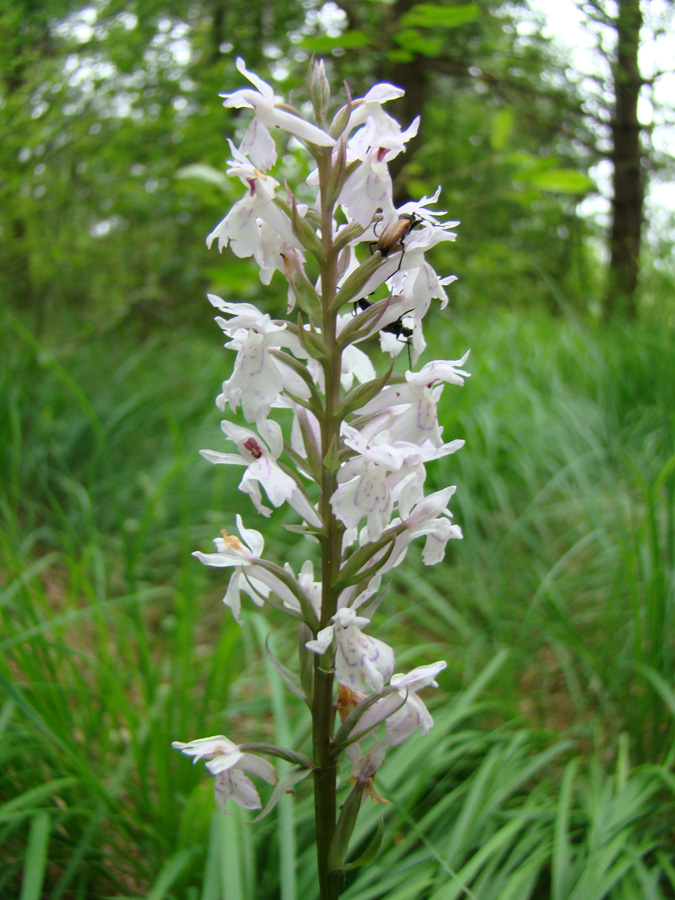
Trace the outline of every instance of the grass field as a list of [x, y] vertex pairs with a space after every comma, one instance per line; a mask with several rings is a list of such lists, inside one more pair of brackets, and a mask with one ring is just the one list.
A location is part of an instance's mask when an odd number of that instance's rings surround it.
[[[458, 358], [469, 346], [472, 377], [463, 390], [446, 388], [442, 404], [445, 439], [466, 438], [466, 448], [429, 469], [428, 489], [458, 484], [453, 508], [466, 540], [450, 544], [445, 564], [425, 570], [417, 550], [394, 576], [373, 633], [397, 647], [397, 671], [442, 658], [450, 664], [429, 702], [437, 725], [427, 737], [402, 744], [378, 773], [377, 788], [387, 799], [384, 842], [376, 863], [348, 875], [346, 900], [585, 900], [675, 898], [675, 709], [673, 617], [675, 598], [675, 335], [666, 327], [593, 330], [569, 318], [506, 313], [469, 318], [432, 335], [426, 357]], [[242, 629], [220, 603], [226, 581], [191, 558], [241, 511], [246, 524], [264, 532], [268, 557], [300, 567], [302, 549], [279, 524], [294, 519], [282, 511], [262, 524], [230, 473], [201, 460], [200, 447], [223, 448], [213, 399], [231, 367], [205, 303], [202, 322], [186, 333], [167, 332], [139, 341], [119, 330], [68, 339], [37, 338], [24, 322], [6, 316], [0, 369], [1, 497], [0, 678], [0, 897], [24, 900], [88, 900], [105, 897], [186, 900], [311, 900], [315, 896], [311, 798], [304, 784], [259, 825], [214, 812], [211, 777], [170, 750], [170, 742], [220, 733], [246, 740], [270, 738], [305, 750], [309, 724], [303, 708], [286, 694], [262, 649], [268, 632], [276, 655], [293, 665], [295, 638], [275, 610], [246, 608]], [[381, 809], [371, 807], [358, 823], [361, 842], [376, 828]]]

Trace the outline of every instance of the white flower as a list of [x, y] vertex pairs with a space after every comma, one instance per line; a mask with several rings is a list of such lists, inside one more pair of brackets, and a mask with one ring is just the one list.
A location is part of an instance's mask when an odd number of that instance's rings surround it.
[[[420, 319], [426, 315], [432, 299], [441, 299], [441, 310], [447, 305], [448, 299], [444, 286], [457, 280], [455, 275], [440, 278], [424, 257], [425, 252], [442, 241], [455, 241], [456, 233], [450, 230], [461, 223], [457, 221], [442, 222], [428, 211], [425, 207], [437, 201], [440, 191], [439, 187], [432, 197], [424, 197], [420, 200], [404, 204], [397, 211], [397, 216], [412, 216], [418, 223], [405, 239], [404, 251], [399, 259], [397, 271], [391, 276], [390, 286], [391, 292], [405, 296], [409, 309]], [[446, 211], [437, 211], [435, 215], [444, 215]]]
[[460, 386], [464, 384], [464, 378], [471, 377], [469, 373], [459, 367], [464, 365], [469, 355], [469, 350], [458, 360], [433, 360], [428, 363], [417, 373], [408, 373], [405, 378], [409, 383], [418, 385], [425, 384], [429, 385], [441, 383], [452, 383]]
[[416, 136], [420, 120], [418, 116], [404, 132], [398, 122], [382, 110], [381, 102], [401, 96], [401, 90], [391, 85], [381, 84], [369, 91], [361, 105], [357, 105], [350, 117], [349, 130], [364, 120], [366, 124], [350, 138], [348, 144], [348, 159], [361, 159], [361, 165], [349, 176], [342, 189], [339, 201], [349, 218], [356, 221], [365, 228], [370, 225], [378, 208], [382, 211], [384, 225], [394, 221], [396, 214], [392, 198], [392, 184], [388, 164], [405, 149], [406, 143]]
[[406, 675], [393, 675], [390, 684], [398, 689], [398, 700], [405, 698], [405, 703], [401, 708], [387, 718], [387, 733], [390, 737], [394, 746], [398, 745], [421, 726], [423, 735], [427, 734], [433, 725], [433, 719], [421, 699], [417, 696], [417, 692], [427, 686], [438, 687], [435, 677], [448, 665], [445, 661], [440, 661], [433, 664], [418, 667]]
[[401, 132], [400, 127], [390, 129], [388, 133], [382, 132], [372, 136], [376, 143], [369, 145], [361, 164], [347, 179], [341, 192], [339, 201], [349, 218], [366, 228], [370, 225], [377, 210], [383, 210], [383, 226], [396, 220], [396, 212], [392, 198], [392, 182], [388, 167], [388, 163], [405, 150], [405, 143], [416, 135], [419, 122], [418, 117], [405, 132]]
[[[434, 217], [425, 207], [437, 201], [440, 191], [440, 187], [433, 196], [404, 204], [398, 209], [383, 207], [382, 218], [368, 227], [364, 224], [365, 230], [355, 242], [372, 245], [378, 242], [384, 228], [403, 217], [410, 221], [411, 226], [402, 243], [390, 248], [387, 258], [363, 286], [354, 300], [366, 298], [383, 283], [387, 283], [391, 296], [401, 296], [405, 301], [398, 316], [404, 313], [414, 314], [419, 320], [424, 317], [433, 298], [441, 299], [441, 308], [446, 307], [448, 300], [444, 287], [457, 279], [454, 275], [440, 278], [424, 257], [425, 251], [443, 241], [454, 241], [457, 235], [449, 230], [460, 223], [456, 221], [442, 222], [436, 216], [444, 215], [446, 211], [437, 211]], [[367, 203], [365, 199], [357, 196], [356, 201], [362, 206]], [[366, 216], [366, 211], [359, 219], [361, 225]], [[356, 170], [352, 177], [356, 176], [360, 170]]]
[[215, 318], [219, 325], [232, 339], [225, 347], [238, 351], [231, 377], [222, 384], [222, 393], [215, 399], [218, 406], [222, 411], [228, 402], [233, 413], [241, 405], [244, 416], [248, 422], [264, 421], [284, 386], [296, 395], [306, 399], [310, 394], [302, 379], [280, 360], [272, 356], [270, 351], [289, 347], [296, 355], [302, 355], [301, 346], [297, 338], [286, 330], [286, 326], [275, 325], [268, 315], [264, 315], [248, 304], [229, 304], [210, 294], [210, 303], [227, 312], [235, 311], [235, 316], [227, 320], [221, 317]]
[[392, 510], [391, 494], [387, 481], [388, 470], [376, 462], [359, 457], [346, 464], [339, 472], [355, 476], [344, 483], [339, 484], [330, 501], [334, 515], [348, 528], [356, 527], [363, 518], [367, 518], [369, 531], [372, 540], [378, 539], [389, 520]]
[[284, 238], [270, 225], [265, 220], [259, 223], [259, 245], [254, 254], [260, 269], [259, 277], [262, 283], [266, 285], [270, 284], [275, 271], [280, 271], [288, 281], [287, 302], [287, 314], [291, 312], [295, 304], [298, 279], [304, 274], [304, 254], [295, 241], [290, 242]]
[[259, 219], [266, 221], [288, 243], [297, 244], [289, 220], [274, 202], [275, 192], [279, 184], [275, 179], [254, 167], [243, 157], [237, 153], [238, 158], [231, 162], [226, 174], [238, 177], [246, 189], [244, 196], [231, 209], [205, 240], [208, 247], [217, 239], [220, 253], [229, 243], [233, 252], [240, 258], [249, 257], [260, 250]]
[[440, 309], [447, 307], [448, 299], [444, 286], [457, 280], [454, 274], [441, 279], [424, 257], [424, 254], [429, 245], [407, 238], [405, 242], [405, 253], [399, 259], [400, 269], [391, 276], [391, 290], [408, 298], [410, 304], [408, 308], [421, 319], [426, 315], [430, 307], [432, 299], [441, 299]]
[[383, 352], [387, 353], [393, 357], [397, 357], [405, 347], [413, 348], [412, 361], [414, 365], [426, 346], [423, 337], [421, 327], [421, 320], [411, 318], [409, 315], [404, 315], [391, 326], [380, 331], [379, 336], [380, 346]]
[[397, 674], [392, 677], [390, 684], [398, 690], [375, 702], [362, 716], [355, 727], [355, 731], [361, 732], [386, 719], [386, 732], [393, 746], [400, 744], [421, 727], [423, 735], [427, 734], [433, 725], [433, 719], [421, 699], [417, 696], [417, 692], [427, 686], [438, 687], [435, 678], [448, 664], [444, 660], [416, 668], [406, 675]]
[[[298, 582], [302, 590], [307, 597], [318, 619], [320, 617], [322, 598], [322, 581], [314, 581], [314, 572], [312, 560], [306, 560], [303, 564], [298, 578]], [[295, 608], [299, 610], [299, 603]]]
[[368, 688], [374, 691], [381, 690], [393, 670], [394, 660], [393, 650], [383, 642], [363, 634], [360, 627], [369, 624], [369, 619], [358, 616], [353, 609], [340, 608], [332, 619], [334, 623], [319, 632], [316, 639], [305, 643], [307, 648], [319, 654], [325, 653], [334, 639], [336, 644], [335, 661], [336, 676], [339, 683], [356, 691], [362, 691]]
[[402, 515], [406, 515], [410, 508], [422, 498], [425, 476], [424, 462], [442, 457], [459, 449], [465, 443], [460, 440], [437, 445], [423, 435], [421, 444], [413, 442], [419, 436], [416, 424], [411, 438], [405, 432], [400, 440], [395, 432], [401, 418], [408, 413], [404, 406], [388, 414], [377, 415], [360, 430], [343, 423], [342, 430], [344, 443], [358, 454], [343, 464], [337, 475], [338, 486], [331, 498], [331, 506], [335, 515], [349, 529], [355, 528], [363, 519], [367, 519], [367, 540], [378, 540], [389, 521], [395, 503], [399, 503], [403, 510]]
[[391, 438], [421, 444], [428, 441], [437, 446], [442, 445], [442, 429], [438, 424], [437, 407], [442, 387], [433, 389], [424, 384], [415, 384], [414, 388], [407, 392], [412, 401], [406, 410], [399, 415], [391, 428]]
[[226, 799], [231, 798], [234, 803], [246, 809], [260, 809], [261, 805], [259, 794], [245, 772], [249, 772], [261, 778], [271, 785], [276, 784], [278, 780], [275, 768], [272, 764], [254, 755], [240, 751], [239, 747], [221, 735], [185, 742], [174, 741], [171, 746], [186, 755], [194, 757], [194, 763], [201, 759], [207, 759], [206, 768], [215, 776], [215, 799], [220, 810], [228, 815], [232, 812], [226, 808]]
[[281, 128], [303, 141], [320, 146], [333, 146], [334, 140], [327, 133], [298, 116], [277, 107], [274, 102], [273, 88], [255, 74], [246, 69], [243, 59], [236, 58], [236, 67], [258, 90], [247, 88], [222, 95], [225, 107], [250, 108], [254, 110], [255, 116], [248, 128], [239, 150], [248, 155], [256, 166], [264, 170], [271, 168], [276, 162], [276, 147], [269, 128]]
[[385, 571], [398, 565], [401, 561], [410, 543], [417, 537], [426, 536], [426, 540], [422, 555], [424, 565], [434, 565], [443, 560], [447, 543], [450, 539], [462, 539], [463, 535], [460, 526], [454, 524], [450, 521], [452, 514], [446, 505], [456, 489], [455, 485], [422, 498], [407, 515], [402, 514], [406, 530], [397, 537], [391, 555], [383, 569]]
[[[381, 575], [377, 574], [370, 579], [365, 589], [358, 584], [352, 585], [340, 592], [338, 599], [338, 609], [348, 607], [357, 610], [379, 592], [382, 580]], [[379, 605], [379, 602], [375, 606]]]
[[289, 406], [293, 411], [293, 420], [291, 430], [291, 448], [301, 459], [306, 459], [310, 456], [317, 461], [321, 455], [321, 438], [320, 425], [315, 415], [304, 407], [289, 399]]
[[354, 130], [368, 121], [372, 122], [371, 129], [379, 133], [387, 133], [398, 129], [400, 133], [400, 126], [398, 122], [382, 110], [381, 104], [391, 100], [398, 99], [404, 95], [404, 90], [396, 86], [386, 83], [378, 83], [371, 88], [360, 102], [354, 102], [348, 125], [345, 133], [350, 133]]
[[[351, 389], [354, 379], [361, 383], [375, 379], [376, 371], [369, 357], [362, 351], [351, 343], [342, 353], [341, 364], [341, 374], [340, 379], [342, 388], [346, 392]], [[338, 321], [338, 336], [345, 326], [344, 319], [353, 318], [349, 316]]]
[[389, 473], [400, 469], [405, 460], [405, 451], [386, 442], [386, 434], [381, 434], [378, 438], [370, 439], [351, 426], [343, 424], [341, 430], [345, 444], [356, 452], [356, 456], [346, 462], [338, 472], [338, 487], [331, 499], [331, 505], [335, 516], [340, 519], [347, 528], [354, 528], [365, 516], [371, 540], [377, 540], [388, 522], [393, 508], [388, 477]]
[[260, 564], [264, 541], [261, 534], [254, 530], [244, 528], [241, 516], [236, 515], [237, 527], [242, 540], [223, 530], [221, 538], [213, 539], [218, 552], [207, 554], [195, 550], [192, 555], [206, 565], [222, 568], [234, 567], [223, 602], [230, 608], [236, 621], [240, 624], [241, 599], [240, 595], [241, 591], [249, 595], [256, 605], [261, 606], [271, 590], [284, 601], [297, 604], [297, 600], [287, 586], [277, 577]]
[[280, 467], [277, 460], [283, 450], [283, 439], [281, 429], [277, 422], [269, 420], [259, 423], [259, 428], [264, 429], [267, 435], [269, 446], [253, 431], [226, 420], [221, 423], [222, 429], [229, 439], [237, 444], [237, 454], [206, 450], [200, 450], [201, 455], [212, 463], [246, 466], [246, 471], [238, 488], [250, 496], [256, 509], [263, 515], [270, 515], [272, 510], [263, 505], [260, 488], [261, 484], [271, 503], [277, 508], [286, 502], [301, 515], [306, 522], [317, 527], [321, 527], [321, 521], [313, 508], [298, 486], [295, 480]]
[[437, 408], [444, 382], [463, 385], [465, 377], [469, 377], [469, 373], [459, 368], [467, 360], [468, 352], [458, 361], [433, 361], [427, 364], [418, 372], [405, 372], [406, 384], [388, 385], [372, 400], [358, 411], [360, 415], [368, 416], [387, 411], [391, 418], [389, 429], [391, 442], [405, 441], [421, 445], [428, 441], [438, 448], [444, 446], [442, 440], [442, 430], [438, 425]]

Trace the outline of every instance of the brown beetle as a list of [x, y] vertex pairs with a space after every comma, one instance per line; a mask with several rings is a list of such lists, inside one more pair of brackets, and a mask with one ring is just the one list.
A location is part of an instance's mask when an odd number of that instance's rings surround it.
[[378, 238], [376, 249], [380, 251], [381, 255], [385, 258], [393, 251], [399, 248], [403, 251], [405, 250], [404, 240], [414, 228], [421, 224], [422, 220], [418, 215], [405, 213], [400, 215], [396, 221], [386, 226]]

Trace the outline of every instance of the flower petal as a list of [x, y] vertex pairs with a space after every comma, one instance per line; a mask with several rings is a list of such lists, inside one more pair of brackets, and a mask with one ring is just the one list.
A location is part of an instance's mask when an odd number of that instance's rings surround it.
[[232, 769], [215, 775], [215, 798], [219, 809], [226, 814], [232, 813], [226, 806], [227, 799], [231, 797], [234, 803], [245, 809], [260, 809], [262, 805], [259, 794], [251, 781], [241, 770]]

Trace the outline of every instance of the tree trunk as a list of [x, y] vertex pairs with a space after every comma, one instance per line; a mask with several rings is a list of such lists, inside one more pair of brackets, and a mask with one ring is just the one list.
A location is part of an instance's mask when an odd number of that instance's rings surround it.
[[637, 310], [636, 298], [638, 279], [644, 195], [638, 100], [642, 82], [638, 62], [641, 20], [640, 0], [618, 0], [617, 35], [617, 53], [613, 69], [615, 104], [611, 127], [612, 132], [613, 194], [611, 213], [610, 260], [603, 314], [606, 321], [617, 316], [635, 318]]
[[[415, 55], [410, 61], [384, 62], [376, 74], [376, 79], [394, 84], [405, 91], [404, 96], [391, 103], [389, 111], [406, 129], [414, 118], [422, 114], [428, 90], [428, 75], [433, 63]], [[405, 151], [389, 162], [389, 169], [393, 184], [393, 195], [395, 204], [399, 205], [409, 199], [401, 174], [404, 169], [421, 145], [420, 133], [407, 143]], [[392, 36], [398, 31], [402, 19], [419, 0], [395, 0], [393, 5], [383, 7], [386, 11], [383, 18], [382, 37], [389, 52], [395, 47]]]

